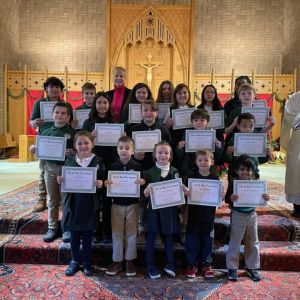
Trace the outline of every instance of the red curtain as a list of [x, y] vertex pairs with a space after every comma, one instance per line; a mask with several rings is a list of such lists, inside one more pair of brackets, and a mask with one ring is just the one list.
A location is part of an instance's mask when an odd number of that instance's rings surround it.
[[[35, 102], [36, 101], [42, 98], [44, 98], [44, 91], [36, 90], [29, 90], [31, 91], [27, 91], [27, 129], [26, 131], [27, 135], [35, 135], [37, 134], [37, 130], [29, 126], [30, 117], [32, 112], [33, 106]], [[83, 100], [81, 92], [74, 92], [70, 91], [72, 92], [67, 92], [67, 102], [68, 102], [72, 105], [73, 109], [74, 109], [83, 104]], [[64, 99], [64, 97], [61, 98]]]
[[[257, 100], [263, 100], [267, 102], [267, 107], [272, 108], [272, 101], [273, 103], [272, 95], [270, 94], [257, 94], [256, 97]], [[230, 94], [219, 94], [218, 92], [218, 96], [221, 101], [221, 103], [224, 107], [224, 105], [226, 101], [231, 99], [232, 95]]]

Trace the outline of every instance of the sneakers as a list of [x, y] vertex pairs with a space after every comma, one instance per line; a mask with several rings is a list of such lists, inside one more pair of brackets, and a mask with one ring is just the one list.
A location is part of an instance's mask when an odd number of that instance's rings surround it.
[[65, 231], [64, 233], [63, 231], [62, 239], [64, 243], [70, 243], [71, 233], [69, 231]]
[[148, 274], [151, 279], [157, 279], [161, 277], [161, 274], [155, 266], [150, 266], [152, 267], [148, 267]]
[[214, 272], [211, 267], [212, 266], [208, 265], [206, 267], [205, 265], [202, 269], [203, 275], [206, 279], [214, 278]]
[[135, 276], [136, 274], [136, 270], [134, 264], [132, 260], [128, 260], [127, 262], [126, 260], [126, 276]]
[[233, 269], [229, 269], [228, 272], [228, 280], [230, 281], [234, 281], [234, 282], [238, 280], [238, 275], [237, 270]]
[[75, 261], [71, 261], [68, 267], [65, 271], [65, 275], [68, 276], [73, 276], [79, 269], [79, 263]]
[[170, 265], [166, 265], [168, 266], [164, 267], [164, 269], [163, 269], [165, 273], [174, 278], [176, 277], [175, 270], [174, 272], [174, 267]]
[[191, 278], [195, 278], [196, 276], [196, 274], [198, 270], [199, 269], [195, 266], [189, 266], [186, 271], [186, 277]]
[[259, 282], [261, 279], [261, 277], [259, 273], [256, 269], [246, 269], [246, 272], [251, 279], [255, 282]]
[[43, 241], [46, 242], [51, 242], [55, 240], [58, 236], [58, 230], [56, 229], [48, 229], [48, 231], [43, 237]]
[[114, 276], [115, 275], [122, 270], [122, 263], [120, 262], [114, 262], [107, 268], [106, 273], [108, 275]]
[[46, 203], [46, 199], [39, 199], [37, 203], [35, 205], [32, 210], [34, 212], [41, 212], [45, 210], [47, 208]]
[[92, 276], [93, 276], [93, 268], [89, 265], [84, 265], [83, 267], [83, 271], [84, 275], [89, 277]]

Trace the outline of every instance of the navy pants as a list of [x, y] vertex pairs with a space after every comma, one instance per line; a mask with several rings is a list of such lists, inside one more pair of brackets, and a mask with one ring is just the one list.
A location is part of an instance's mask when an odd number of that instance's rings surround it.
[[[71, 246], [71, 250], [72, 260], [78, 262], [82, 261], [84, 267], [85, 266], [90, 266], [91, 264], [92, 241], [93, 231], [72, 231], [71, 229], [71, 240], [70, 242]], [[82, 257], [80, 257], [80, 244], [82, 238]]]
[[[147, 233], [146, 246], [146, 258], [147, 266], [150, 267], [154, 265], [153, 261], [154, 257], [154, 246], [156, 237], [158, 233], [150, 232]], [[165, 248], [167, 263], [168, 266], [174, 267], [174, 263], [173, 244], [173, 234], [163, 234], [164, 238]]]
[[187, 233], [186, 236], [185, 247], [188, 264], [190, 266], [195, 266], [200, 262], [204, 265], [210, 265], [212, 262], [212, 257], [211, 257], [213, 242], [213, 237], [211, 237], [211, 232], [206, 232], [208, 233]]

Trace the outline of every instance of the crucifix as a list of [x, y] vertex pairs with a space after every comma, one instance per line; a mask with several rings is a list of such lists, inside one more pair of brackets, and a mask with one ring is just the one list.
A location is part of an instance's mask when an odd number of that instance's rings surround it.
[[151, 88], [152, 80], [153, 76], [152, 73], [152, 69], [159, 66], [163, 64], [164, 63], [152, 63], [152, 57], [153, 57], [151, 53], [149, 52], [146, 57], [147, 59], [147, 63], [136, 63], [147, 70], [147, 82], [149, 87]]

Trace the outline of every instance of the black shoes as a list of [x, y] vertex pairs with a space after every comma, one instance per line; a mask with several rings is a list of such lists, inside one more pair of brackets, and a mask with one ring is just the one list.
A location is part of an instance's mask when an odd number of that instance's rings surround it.
[[75, 261], [71, 261], [68, 267], [65, 271], [65, 275], [68, 276], [73, 276], [79, 269], [79, 263]]
[[47, 230], [49, 231], [43, 236], [43, 241], [49, 243], [49, 242], [53, 242], [57, 237], [58, 239], [59, 234], [58, 236], [58, 229], [56, 229], [51, 228]]

